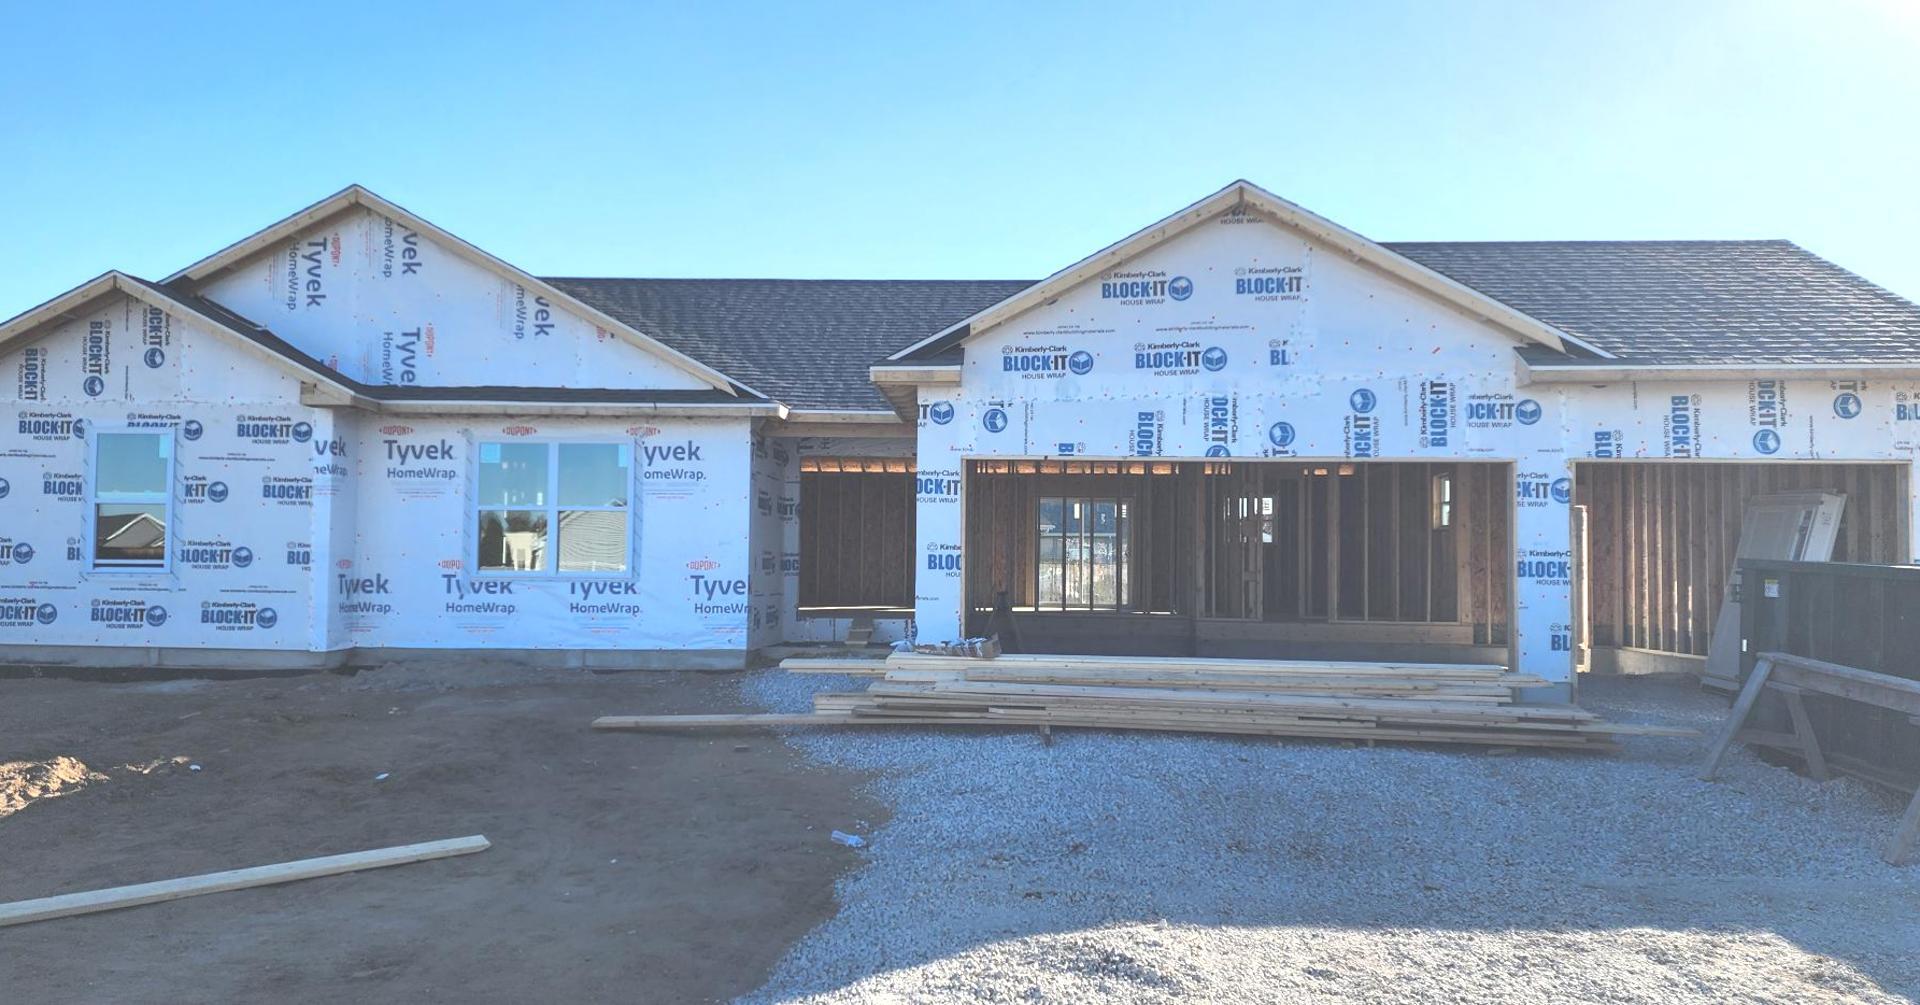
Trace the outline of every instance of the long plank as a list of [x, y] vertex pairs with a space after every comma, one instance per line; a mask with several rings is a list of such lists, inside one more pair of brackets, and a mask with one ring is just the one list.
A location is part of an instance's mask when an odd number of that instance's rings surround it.
[[285, 883], [331, 875], [406, 864], [480, 852], [491, 846], [483, 835], [470, 836], [199, 875], [197, 876], [0, 904], [0, 927], [169, 901], [199, 895]]
[[[817, 726], [839, 724], [876, 724], [869, 720], [835, 712], [811, 713], [772, 713], [604, 716], [592, 720], [592, 728], [599, 730], [659, 731], [744, 727]], [[905, 716], [886, 720], [877, 724], [911, 724], [940, 721]]]

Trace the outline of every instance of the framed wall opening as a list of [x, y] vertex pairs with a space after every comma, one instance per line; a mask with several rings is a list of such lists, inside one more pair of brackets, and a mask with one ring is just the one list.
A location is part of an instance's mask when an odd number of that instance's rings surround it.
[[1733, 569], [1747, 502], [1757, 497], [1792, 492], [1826, 492], [1846, 497], [1831, 560], [1896, 565], [1910, 559], [1909, 466], [1904, 463], [1713, 462], [1588, 460], [1574, 463], [1574, 506], [1584, 509], [1587, 539], [1576, 634], [1590, 653], [1588, 669], [1700, 671]]
[[[1024, 646], [1031, 651], [1235, 655], [1298, 655], [1304, 658], [1506, 659], [1511, 607], [1511, 464], [1490, 462], [1388, 462], [1343, 460], [1163, 461], [980, 460], [968, 463], [966, 593], [969, 632], [984, 631], [997, 601], [1011, 609]], [[1074, 593], [1075, 574], [1087, 585]]]
[[806, 457], [801, 459], [799, 509], [799, 613], [804, 616], [839, 614], [910, 615], [914, 601], [915, 477], [913, 462], [905, 459]]

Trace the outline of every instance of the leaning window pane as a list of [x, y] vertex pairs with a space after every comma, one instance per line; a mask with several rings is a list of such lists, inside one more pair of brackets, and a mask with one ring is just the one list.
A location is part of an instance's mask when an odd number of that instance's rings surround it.
[[559, 534], [558, 557], [560, 572], [608, 573], [625, 571], [627, 567], [628, 513], [623, 510], [598, 510], [594, 511], [562, 511], [559, 516]]
[[1118, 587], [1116, 541], [1112, 534], [1095, 534], [1091, 542], [1092, 586], [1092, 603], [1097, 606], [1112, 606], [1118, 603]]
[[166, 509], [165, 504], [98, 504], [95, 515], [95, 561], [102, 565], [159, 566], [164, 565], [167, 542]]
[[559, 448], [559, 479], [558, 500], [559, 506], [626, 506], [629, 490], [630, 446], [623, 444], [561, 444]]
[[149, 433], [100, 433], [98, 439], [95, 490], [99, 495], [168, 495], [167, 472], [169, 440], [162, 435]]
[[[1076, 533], [1065, 538], [1065, 604], [1070, 607], [1086, 607], [1089, 603], [1089, 571], [1086, 538]], [[1073, 519], [1071, 511], [1078, 503], [1069, 503], [1069, 521]]]
[[479, 556], [478, 567], [484, 571], [541, 571], [545, 570], [548, 535], [548, 521], [545, 511], [517, 511], [481, 510], [478, 519]]
[[478, 501], [481, 506], [507, 507], [520, 506], [542, 506], [547, 505], [549, 445], [533, 443], [480, 443], [479, 448]]
[[1060, 607], [1064, 602], [1062, 565], [1062, 538], [1055, 534], [1043, 534], [1038, 541], [1037, 582], [1037, 605], [1041, 607]]

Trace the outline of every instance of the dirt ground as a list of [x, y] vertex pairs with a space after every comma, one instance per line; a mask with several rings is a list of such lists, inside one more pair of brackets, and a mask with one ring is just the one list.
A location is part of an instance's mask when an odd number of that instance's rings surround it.
[[871, 829], [886, 811], [856, 791], [864, 776], [808, 764], [770, 735], [664, 736], [590, 733], [588, 720], [602, 713], [722, 711], [740, 708], [732, 679], [723, 675], [635, 673], [610, 676], [478, 666], [453, 673], [387, 668], [350, 677], [328, 674], [266, 680], [105, 683], [50, 679], [0, 681], [0, 902], [470, 834], [486, 834], [494, 847], [477, 855], [0, 929], [0, 997], [10, 1002], [724, 1001], [757, 987], [787, 947], [834, 911], [834, 882], [859, 855], [828, 840], [831, 829]]

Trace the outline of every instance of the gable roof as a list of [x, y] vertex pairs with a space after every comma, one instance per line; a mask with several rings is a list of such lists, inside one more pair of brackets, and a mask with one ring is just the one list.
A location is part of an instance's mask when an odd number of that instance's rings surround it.
[[1122, 264], [1220, 214], [1237, 209], [1251, 209], [1304, 236], [1381, 271], [1510, 333], [1520, 341], [1536, 343], [1555, 352], [1607, 357], [1608, 353], [1468, 286], [1462, 284], [1244, 180], [1237, 180], [1214, 194], [1066, 268], [1033, 285], [890, 356], [889, 362], [908, 363], [934, 359], [979, 333]]
[[1386, 247], [1619, 356], [1615, 361], [1579, 359], [1523, 346], [1522, 356], [1532, 365], [1593, 367], [1629, 363], [1654, 366], [1721, 366], [1747, 364], [1805, 364], [1912, 363], [1920, 360], [1920, 307], [1784, 240], [1722, 241], [1394, 242]]
[[777, 414], [778, 406], [762, 397], [736, 389], [614, 389], [560, 387], [375, 385], [362, 383], [336, 371], [263, 326], [189, 289], [166, 286], [116, 271], [111, 271], [0, 324], [0, 353], [18, 342], [32, 340], [50, 327], [85, 316], [91, 307], [118, 293], [180, 317], [196, 319], [214, 333], [282, 367], [306, 383], [327, 388], [326, 403], [381, 410], [384, 404], [440, 404], [513, 403], [575, 408], [606, 405], [650, 406], [657, 408], [695, 408], [721, 406], [743, 411]]
[[548, 278], [553, 285], [727, 373], [796, 409], [893, 411], [869, 379], [868, 367], [903, 347], [1032, 285], [1031, 281], [959, 280], [862, 281], [858, 280]]
[[525, 272], [449, 232], [355, 184], [176, 272], [163, 281], [169, 286], [197, 286], [209, 278], [293, 237], [301, 231], [359, 207], [378, 213], [434, 240], [467, 260], [581, 314], [586, 319], [719, 390], [729, 393], [752, 389], [737, 386], [733, 378]]

